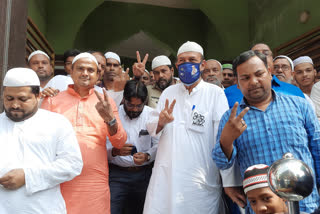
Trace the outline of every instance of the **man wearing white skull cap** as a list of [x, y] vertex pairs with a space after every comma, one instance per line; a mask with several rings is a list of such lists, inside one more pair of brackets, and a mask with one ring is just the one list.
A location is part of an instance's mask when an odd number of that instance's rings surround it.
[[152, 69], [154, 76], [155, 83], [154, 85], [150, 85], [147, 87], [148, 91], [148, 106], [153, 107], [151, 108], [156, 108], [161, 94], [165, 89], [171, 85], [175, 84], [174, 83], [173, 79], [174, 69], [169, 58], [167, 56], [161, 55], [156, 57], [155, 57], [152, 62]]
[[220, 118], [228, 108], [227, 100], [222, 89], [215, 85], [204, 82], [200, 76], [201, 72], [204, 68], [205, 62], [203, 59], [203, 50], [201, 46], [194, 42], [186, 42], [178, 50], [176, 66], [178, 70], [181, 83], [169, 87], [164, 90], [161, 95], [157, 106], [158, 116], [151, 120], [149, 126], [153, 127], [152, 135], [158, 134], [160, 137], [157, 154], [151, 179], [149, 185], [144, 210], [144, 214], [191, 214], [195, 213], [218, 214], [224, 214], [223, 204], [221, 196], [222, 192], [219, 170], [214, 163], [211, 157], [211, 152], [214, 147]]
[[293, 61], [294, 67], [294, 79], [295, 79], [298, 86], [303, 92], [305, 94], [309, 96], [310, 96], [312, 88], [314, 84], [316, 75], [316, 70], [314, 69], [314, 65], [312, 59], [308, 56], [301, 56]]
[[38, 76], [40, 80], [40, 89], [41, 91], [45, 88], [47, 84], [53, 76], [53, 72], [54, 70], [52, 65], [50, 61], [50, 57], [44, 52], [40, 50], [36, 50], [29, 55], [28, 60], [28, 67], [35, 71]]
[[79, 146], [73, 129], [69, 121], [64, 116], [41, 109], [38, 109], [40, 80], [37, 75], [33, 70], [26, 68], [13, 68], [7, 72], [3, 82], [4, 90], [3, 94], [5, 112], [0, 115], [0, 214], [7, 214], [31, 213], [36, 214], [50, 213], [55, 214], [66, 214], [66, 205], [60, 191], [60, 184], [70, 180], [81, 173], [83, 163]]
[[106, 90], [103, 90], [103, 95], [93, 89], [99, 77], [98, 63], [95, 57], [89, 53], [82, 53], [73, 58], [71, 75], [74, 84], [68, 86], [67, 90], [59, 93], [57, 96], [44, 99], [41, 107], [48, 110], [62, 114], [70, 121], [75, 131], [80, 147], [83, 158], [84, 165], [81, 174], [71, 181], [61, 184], [61, 191], [65, 200], [68, 214], [86, 214], [90, 213], [99, 214], [106, 214], [110, 213], [110, 193], [108, 181], [109, 175], [106, 145], [107, 136], [112, 145], [118, 149], [122, 147], [126, 141], [127, 136], [121, 124], [115, 102], [108, 96]]

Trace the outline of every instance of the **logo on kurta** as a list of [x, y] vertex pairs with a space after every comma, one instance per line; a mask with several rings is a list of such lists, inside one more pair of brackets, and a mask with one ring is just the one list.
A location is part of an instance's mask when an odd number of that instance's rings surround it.
[[201, 113], [194, 112], [193, 116], [192, 120], [193, 119], [192, 125], [203, 126], [204, 126], [205, 120], [205, 119], [204, 115], [200, 114]]

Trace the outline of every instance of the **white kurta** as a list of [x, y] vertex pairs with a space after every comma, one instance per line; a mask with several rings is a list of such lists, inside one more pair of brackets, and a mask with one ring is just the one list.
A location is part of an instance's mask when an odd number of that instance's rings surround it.
[[[147, 125], [151, 115], [150, 113], [155, 110], [149, 106], [145, 106], [141, 114], [136, 118], [130, 119], [127, 115], [124, 109], [123, 104], [119, 108], [119, 117], [123, 126], [123, 127], [127, 134], [127, 139], [126, 143], [136, 146], [137, 152], [141, 152], [150, 154], [150, 160], [141, 165], [147, 165], [154, 161], [156, 156], [157, 148], [159, 139], [157, 136], [153, 137], [149, 135], [149, 131]], [[123, 167], [128, 167], [137, 166], [133, 160], [133, 156], [130, 155], [126, 156], [118, 156], [112, 157], [112, 149], [113, 147], [110, 141], [107, 138], [107, 143], [108, 159], [110, 163]]]
[[25, 121], [19, 122], [15, 122], [9, 119], [4, 113], [0, 114], [0, 177], [12, 169], [23, 168], [25, 173], [25, 185], [15, 190], [7, 190], [0, 184], [0, 214], [42, 214], [46, 213], [55, 214], [62, 214], [66, 213], [66, 209], [64, 200], [60, 192], [60, 183], [70, 180], [81, 173], [83, 163], [79, 146], [73, 129], [69, 121], [61, 115], [44, 110], [39, 109], [35, 115]]
[[[166, 98], [170, 103], [176, 98], [176, 104], [173, 111], [174, 121], [166, 125], [162, 132], [160, 137], [156, 159], [148, 189], [144, 209], [144, 214], [193, 214], [197, 213], [210, 214], [220, 214], [224, 213], [222, 206], [222, 191], [219, 171], [212, 159], [211, 154], [215, 144], [219, 121], [224, 112], [228, 109], [228, 104], [223, 90], [217, 86], [201, 81], [192, 91], [190, 95], [182, 83], [171, 86], [162, 93], [157, 108], [159, 113], [164, 108]], [[153, 120], [150, 124], [155, 130], [157, 121]]]

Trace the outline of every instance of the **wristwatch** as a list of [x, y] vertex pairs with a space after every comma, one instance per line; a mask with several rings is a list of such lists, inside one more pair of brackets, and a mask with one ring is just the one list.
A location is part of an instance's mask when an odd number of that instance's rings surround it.
[[151, 157], [152, 156], [148, 153], [144, 153], [147, 154], [147, 161], [150, 161]]
[[113, 118], [111, 121], [107, 122], [106, 122], [110, 127], [115, 125], [117, 121], [116, 118]]

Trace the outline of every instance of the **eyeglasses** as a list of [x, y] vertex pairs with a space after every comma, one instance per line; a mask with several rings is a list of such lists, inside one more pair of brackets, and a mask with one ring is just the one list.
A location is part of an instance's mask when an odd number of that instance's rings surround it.
[[142, 109], [144, 107], [144, 103], [143, 103], [136, 105], [130, 103], [129, 101], [125, 100], [124, 101], [124, 102], [126, 106], [127, 107], [131, 109], [135, 108], [140, 109]]
[[288, 71], [290, 68], [290, 66], [286, 65], [278, 66], [280, 65], [274, 65], [274, 70], [279, 70], [281, 68], [282, 71]]

